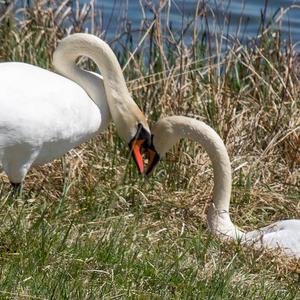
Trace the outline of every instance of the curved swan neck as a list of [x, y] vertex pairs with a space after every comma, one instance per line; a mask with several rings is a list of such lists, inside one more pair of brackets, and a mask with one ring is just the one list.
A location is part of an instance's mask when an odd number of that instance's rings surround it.
[[[88, 93], [91, 98], [95, 101], [94, 97], [97, 95], [97, 85], [95, 88], [95, 75], [81, 69], [76, 65], [76, 61], [80, 56], [84, 56], [88, 57], [94, 61], [98, 67], [103, 77], [106, 97], [110, 112], [120, 135], [125, 140], [130, 140], [135, 133], [133, 130], [136, 130], [136, 123], [140, 121], [146, 126], [146, 121], [135, 102], [132, 99], [127, 88], [120, 65], [115, 55], [109, 46], [99, 38], [93, 35], [82, 33], [78, 33], [69, 36], [62, 40], [54, 53], [53, 60], [53, 65], [58, 72], [76, 82]], [[133, 125], [128, 127], [128, 124]], [[100, 78], [99, 83], [100, 86]]]
[[[106, 83], [104, 89], [116, 91], [119, 94], [128, 93], [128, 91], [119, 62], [109, 46], [102, 40], [93, 35], [77, 33], [79, 34], [74, 34], [62, 40], [54, 53], [53, 60], [53, 64], [56, 70], [62, 74], [78, 83], [85, 89], [88, 87], [88, 80], [91, 74], [79, 68], [76, 64], [76, 60], [81, 56], [85, 56], [93, 60], [96, 64], [105, 78]], [[113, 97], [108, 97], [108, 101]]]
[[162, 155], [168, 151], [180, 138], [188, 138], [194, 141], [199, 142], [208, 154], [212, 162], [214, 177], [213, 202], [218, 210], [223, 211], [223, 210], [228, 211], [229, 209], [231, 190], [231, 167], [230, 162], [225, 145], [219, 136], [211, 127], [200, 121], [191, 118], [179, 116], [172, 116], [164, 119], [158, 122], [156, 126], [152, 130], [154, 137], [154, 145], [157, 151]]
[[229, 209], [231, 193], [231, 167], [229, 157], [225, 146], [222, 140], [216, 132], [211, 127], [200, 121], [191, 118], [179, 116], [172, 116], [159, 121], [152, 131], [154, 138], [154, 145], [157, 151], [161, 154], [163, 154], [181, 138], [188, 138], [194, 141], [199, 142], [208, 154], [212, 162], [214, 177], [213, 202], [208, 211], [208, 220], [209, 226], [214, 232], [218, 232], [231, 237], [238, 238], [242, 236], [242, 234], [233, 224], [230, 219], [229, 213]]

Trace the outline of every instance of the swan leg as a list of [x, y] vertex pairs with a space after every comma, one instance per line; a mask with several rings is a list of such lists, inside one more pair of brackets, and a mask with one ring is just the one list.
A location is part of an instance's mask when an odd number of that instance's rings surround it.
[[16, 160], [8, 163], [5, 163], [3, 166], [4, 171], [8, 177], [9, 180], [14, 189], [15, 189], [21, 185], [21, 183], [24, 179], [31, 165], [32, 164], [22, 164], [22, 162]]
[[32, 148], [28, 147], [27, 148], [23, 147], [22, 149], [12, 147], [5, 153], [2, 165], [4, 171], [8, 177], [10, 182], [13, 187], [13, 190], [19, 192], [21, 191], [22, 183], [26, 175], [32, 164], [35, 160], [38, 154], [38, 151], [34, 151]]
[[10, 182], [12, 187], [11, 196], [13, 197], [17, 196], [15, 197], [21, 197], [22, 193], [22, 183], [16, 183]]

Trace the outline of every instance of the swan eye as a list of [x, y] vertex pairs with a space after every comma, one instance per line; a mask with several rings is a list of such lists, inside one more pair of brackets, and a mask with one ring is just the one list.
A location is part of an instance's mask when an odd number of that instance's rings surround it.
[[146, 149], [151, 146], [152, 142], [151, 141], [151, 135], [149, 131], [147, 131], [141, 123], [138, 123], [137, 128], [137, 132], [135, 136], [136, 139], [142, 140], [145, 142], [142, 145], [142, 147]]

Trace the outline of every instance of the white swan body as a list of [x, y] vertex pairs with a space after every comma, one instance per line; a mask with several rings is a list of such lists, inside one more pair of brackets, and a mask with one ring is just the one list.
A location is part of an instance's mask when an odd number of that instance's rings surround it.
[[[229, 157], [225, 146], [222, 140], [214, 130], [203, 122], [191, 118], [180, 116], [168, 117], [158, 121], [152, 129], [153, 139], [153, 145], [159, 156], [163, 156], [180, 138], [187, 138], [199, 142], [207, 152], [212, 162], [214, 178], [213, 200], [208, 211], [208, 224], [210, 229], [216, 234], [226, 239], [233, 239], [238, 240], [242, 243], [253, 245], [256, 247], [275, 248], [279, 248], [285, 255], [300, 258], [300, 220], [289, 220], [279, 221], [266, 227], [251, 232], [245, 233], [238, 229], [232, 222], [229, 215], [229, 208], [231, 193], [231, 167]], [[158, 163], [158, 158], [155, 159], [155, 153], [150, 160], [149, 170], [152, 171], [154, 164]]]
[[[89, 139], [106, 128], [112, 116], [121, 137], [128, 143], [134, 138], [138, 139], [139, 123], [150, 137], [150, 132], [145, 118], [129, 95], [121, 69], [115, 56], [107, 44], [98, 38], [88, 34], [75, 34], [64, 39], [54, 53], [54, 66], [62, 75], [57, 74], [38, 67], [23, 63], [0, 63], [0, 164], [12, 183], [18, 184], [22, 182], [30, 167], [46, 163], [62, 155], [74, 147]], [[82, 55], [87, 56], [94, 60], [102, 73], [104, 81], [100, 75], [82, 70], [75, 63], [76, 59]]]

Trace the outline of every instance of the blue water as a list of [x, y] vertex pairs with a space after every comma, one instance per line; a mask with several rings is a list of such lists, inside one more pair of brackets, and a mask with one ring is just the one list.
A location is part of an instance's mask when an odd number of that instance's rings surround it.
[[[261, 14], [264, 10], [264, 0], [250, 0], [240, 1], [234, 0], [230, 1], [226, 0], [210, 0], [205, 2], [212, 8], [209, 20], [210, 33], [223, 31], [230, 36], [238, 36], [242, 41], [246, 41], [257, 35], [259, 29], [258, 27]], [[95, 7], [102, 17], [98, 24], [103, 30], [106, 39], [111, 40], [119, 33], [123, 33], [126, 26], [131, 31], [133, 36], [133, 42], [138, 42], [142, 35], [138, 31], [145, 14], [151, 21], [153, 14], [146, 4], [147, 0], [95, 0]], [[281, 26], [283, 39], [291, 39], [295, 45], [295, 49], [300, 50], [300, 0], [269, 0], [266, 12], [266, 23], [271, 20], [275, 20], [283, 10], [288, 9], [282, 18]], [[197, 0], [167, 0], [164, 8], [161, 12], [161, 24], [164, 29], [167, 25], [180, 34], [182, 28], [186, 26], [194, 17]], [[184, 33], [184, 40], [188, 44], [191, 39], [193, 30], [191, 28]], [[90, 3], [90, 0], [80, 0], [81, 4], [86, 3]], [[198, 19], [199, 30], [201, 30], [201, 24], [199, 16]], [[158, 7], [159, 0], [153, 2]], [[215, 19], [216, 22], [211, 21]], [[215, 18], [212, 17], [213, 13]], [[129, 20], [129, 22], [124, 21]]]

